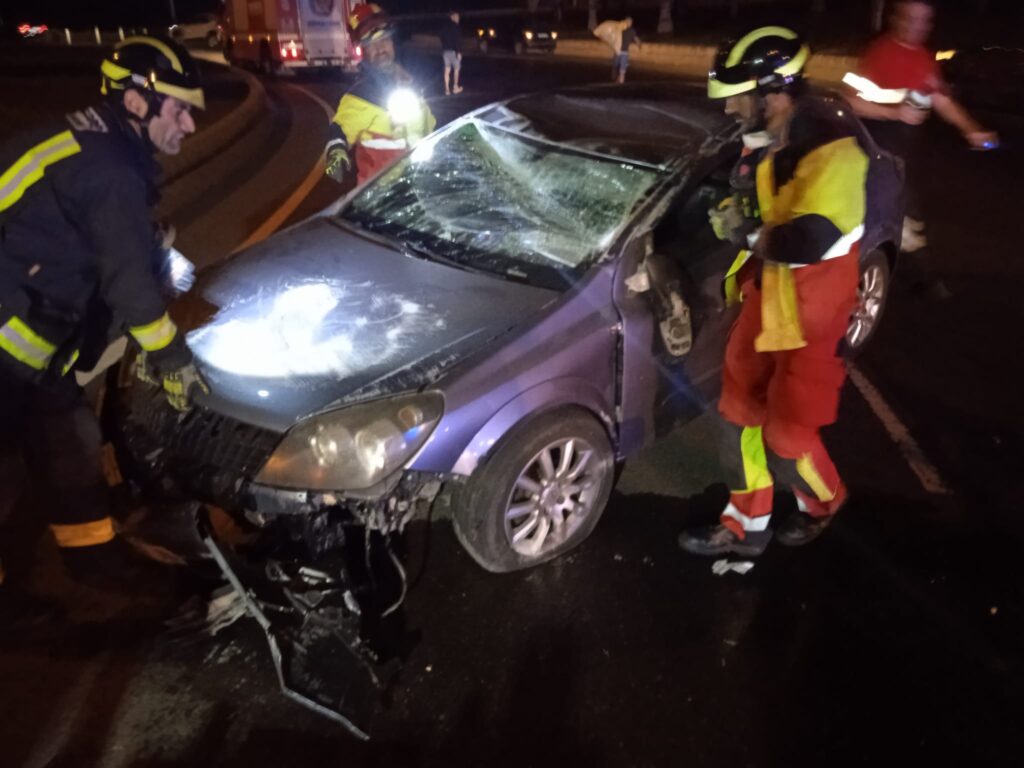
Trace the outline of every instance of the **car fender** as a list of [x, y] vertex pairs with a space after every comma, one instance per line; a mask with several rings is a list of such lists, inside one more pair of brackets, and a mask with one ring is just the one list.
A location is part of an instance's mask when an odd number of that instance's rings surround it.
[[562, 377], [543, 382], [521, 393], [498, 410], [473, 437], [461, 454], [452, 469], [453, 474], [466, 476], [471, 475], [499, 441], [514, 427], [525, 419], [546, 411], [563, 406], [578, 406], [592, 413], [605, 428], [614, 447], [616, 440], [615, 421], [604, 402], [599, 389], [587, 380], [579, 377]]

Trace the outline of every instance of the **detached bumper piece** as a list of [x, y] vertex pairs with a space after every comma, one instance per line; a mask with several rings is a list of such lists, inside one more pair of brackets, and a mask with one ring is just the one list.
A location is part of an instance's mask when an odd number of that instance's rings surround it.
[[248, 613], [257, 621], [265, 633], [281, 688], [285, 695], [306, 707], [339, 723], [358, 739], [368, 740], [369, 721], [398, 666], [397, 660], [383, 666], [361, 636], [361, 610], [342, 568], [320, 569], [294, 561], [260, 560], [261, 571], [230, 560], [225, 551], [206, 533], [203, 541], [226, 578], [244, 602]]

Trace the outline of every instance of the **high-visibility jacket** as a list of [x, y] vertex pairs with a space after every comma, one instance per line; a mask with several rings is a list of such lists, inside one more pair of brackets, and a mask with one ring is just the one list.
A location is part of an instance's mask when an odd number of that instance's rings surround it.
[[368, 66], [363, 75], [341, 99], [331, 125], [327, 146], [328, 151], [337, 146], [345, 147], [357, 166], [357, 182], [361, 183], [392, 163], [403, 153], [414, 146], [435, 128], [436, 120], [429, 107], [407, 80], [407, 76], [388, 76]]
[[64, 120], [0, 146], [0, 364], [35, 381], [50, 373], [65, 375], [77, 364], [91, 368], [117, 326], [124, 326], [142, 349], [159, 354], [187, 355], [187, 351], [166, 311], [166, 301], [158, 277], [161, 256], [149, 207], [157, 201], [156, 178], [158, 169], [149, 144], [109, 107], [104, 105], [67, 115]]
[[757, 351], [775, 351], [805, 347], [808, 335], [831, 322], [838, 306], [844, 306], [856, 292], [859, 275], [859, 243], [864, 233], [868, 160], [851, 131], [829, 106], [811, 99], [800, 99], [784, 145], [772, 147], [757, 165], [757, 198], [764, 226], [758, 248], [762, 258], [746, 277], [759, 280], [762, 309], [762, 330], [755, 343]]

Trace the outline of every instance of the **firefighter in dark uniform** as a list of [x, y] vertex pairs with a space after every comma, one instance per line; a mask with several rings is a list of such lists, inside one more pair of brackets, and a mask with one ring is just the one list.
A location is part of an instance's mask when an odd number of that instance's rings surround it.
[[132, 570], [128, 547], [114, 533], [101, 466], [101, 434], [97, 419], [76, 382], [74, 370], [91, 370], [110, 341], [125, 332], [143, 350], [148, 376], [162, 385], [172, 405], [185, 410], [196, 388], [205, 388], [182, 336], [166, 312], [171, 293], [165, 283], [162, 238], [149, 213], [157, 198], [155, 152], [176, 155], [184, 138], [196, 129], [189, 110], [205, 106], [195, 64], [181, 46], [151, 37], [133, 37], [119, 43], [102, 65], [102, 102], [0, 148], [0, 447], [9, 456], [21, 448], [51, 513], [50, 528], [75, 579], [109, 582], [111, 576]]
[[388, 16], [377, 5], [368, 3], [357, 6], [348, 21], [354, 40], [362, 46], [364, 56], [359, 78], [341, 99], [335, 116], [331, 122], [326, 150], [326, 174], [339, 183], [346, 181], [354, 162], [357, 172], [356, 183], [361, 183], [394, 161], [434, 129], [436, 121], [429, 107], [416, 90], [411, 76], [395, 61], [394, 28]]

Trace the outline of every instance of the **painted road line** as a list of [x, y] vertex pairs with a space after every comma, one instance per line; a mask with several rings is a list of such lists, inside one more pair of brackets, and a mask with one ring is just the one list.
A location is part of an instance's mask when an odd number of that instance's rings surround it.
[[[277, 230], [304, 200], [324, 176], [324, 155], [320, 154], [307, 176], [282, 205], [267, 219], [241, 244], [234, 249], [234, 254], [261, 241]], [[304, 87], [287, 83], [286, 87], [302, 93], [322, 107], [329, 120], [333, 117], [334, 112], [324, 100]]]
[[884, 399], [878, 390], [854, 364], [850, 363], [848, 367], [849, 377], [891, 437], [926, 492], [937, 495], [950, 494], [949, 490], [935, 466], [929, 461], [906, 427]]

